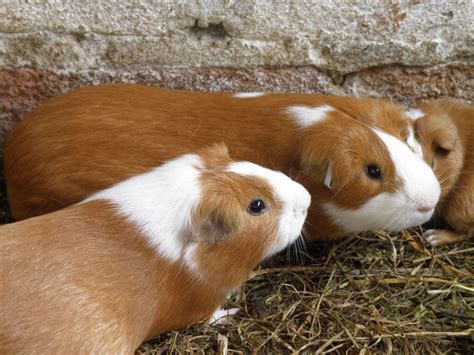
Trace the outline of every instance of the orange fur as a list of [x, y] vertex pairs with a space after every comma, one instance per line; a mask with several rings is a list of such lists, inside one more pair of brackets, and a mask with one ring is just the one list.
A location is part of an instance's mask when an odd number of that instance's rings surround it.
[[[5, 168], [8, 195], [13, 216], [19, 220], [53, 211], [76, 202], [93, 193], [135, 174], [143, 173], [153, 166], [181, 154], [198, 149], [212, 142], [225, 142], [236, 159], [251, 161], [269, 168], [279, 170], [304, 183], [313, 197], [309, 218], [312, 239], [326, 239], [342, 235], [342, 231], [326, 214], [322, 207], [324, 202], [335, 201], [342, 208], [355, 209], [370, 197], [383, 192], [378, 184], [363, 178], [363, 164], [376, 159], [388, 173], [392, 168], [386, 149], [377, 144], [375, 134], [368, 129], [368, 125], [376, 126], [401, 139], [406, 138], [408, 121], [401, 108], [385, 101], [311, 94], [270, 94], [259, 97], [242, 99], [223, 93], [199, 93], [153, 88], [135, 85], [105, 85], [96, 87], [83, 88], [51, 100], [29, 115], [13, 129], [6, 143]], [[327, 104], [337, 109], [329, 114], [337, 120], [312, 129], [313, 137], [306, 133], [301, 136], [295, 122], [285, 110], [291, 105], [306, 105], [314, 107]], [[334, 166], [336, 179], [343, 188], [328, 190], [322, 184], [329, 159]], [[316, 158], [315, 151], [330, 147], [332, 157]], [[346, 137], [345, 152], [338, 152], [338, 132]], [[394, 189], [397, 183], [394, 179], [388, 186]], [[324, 133], [332, 130], [333, 134]]]
[[[199, 229], [212, 211], [223, 211], [213, 221], [218, 223], [206, 229], [207, 234], [198, 232], [197, 238], [189, 238], [187, 244], [195, 246], [194, 259], [198, 266], [198, 272], [185, 266], [183, 261], [172, 262], [160, 256], [147, 243], [139, 231], [116, 212], [116, 207], [104, 200], [96, 200], [76, 205], [45, 215], [0, 227], [0, 267], [2, 271], [0, 326], [0, 348], [2, 353], [65, 353], [132, 353], [144, 340], [168, 330], [181, 328], [210, 316], [214, 310], [224, 302], [229, 293], [245, 280], [269, 247], [278, 227], [280, 205], [273, 197], [265, 181], [222, 171], [230, 160], [221, 146], [200, 152], [206, 160], [217, 164], [207, 167], [202, 176], [203, 197], [193, 217], [193, 228]], [[269, 211], [257, 218], [246, 212], [245, 207], [253, 196], [265, 197]], [[225, 210], [221, 208], [224, 203], [228, 204]], [[233, 224], [235, 217], [240, 221]]]
[[425, 160], [432, 165], [434, 171], [440, 182], [442, 189], [441, 199], [437, 207], [437, 212], [455, 231], [430, 231], [434, 245], [455, 243], [472, 238], [474, 229], [474, 107], [453, 99], [441, 99], [428, 103], [420, 104], [419, 107], [425, 115], [417, 120], [415, 124], [416, 133], [423, 148]]

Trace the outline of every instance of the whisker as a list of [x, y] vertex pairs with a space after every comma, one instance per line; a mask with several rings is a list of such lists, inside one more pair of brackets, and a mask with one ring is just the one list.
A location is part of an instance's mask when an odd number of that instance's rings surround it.
[[404, 212], [403, 210], [400, 210], [398, 214], [388, 223], [381, 229], [386, 230], [390, 227], [396, 222], [397, 222]]
[[307, 224], [312, 228], [318, 232], [322, 234], [324, 234], [324, 232], [319, 228], [311, 223], [307, 220], [306, 219], [305, 224]]
[[439, 183], [440, 185], [453, 178], [454, 177], [458, 176], [458, 174], [454, 174], [450, 175], [446, 177], [445, 177], [441, 180], [439, 180]]

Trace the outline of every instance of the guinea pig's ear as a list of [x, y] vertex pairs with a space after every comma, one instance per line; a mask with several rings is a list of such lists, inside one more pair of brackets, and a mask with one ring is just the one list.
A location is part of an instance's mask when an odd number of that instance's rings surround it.
[[321, 150], [320, 152], [304, 155], [304, 153], [301, 157], [303, 166], [305, 171], [311, 176], [316, 175], [318, 182], [323, 184], [326, 188], [330, 189], [334, 188], [333, 169], [329, 155], [329, 154]]
[[436, 156], [445, 156], [447, 155], [456, 148], [458, 137], [457, 129], [454, 123], [449, 116], [439, 112], [435, 112], [420, 119], [415, 122], [415, 131], [418, 137], [423, 139], [421, 140], [425, 142], [426, 148], [430, 149]]
[[326, 175], [324, 181], [324, 186], [325, 186], [330, 189], [331, 189], [332, 179], [332, 168], [330, 164], [328, 162], [327, 166]]
[[241, 219], [241, 214], [232, 206], [216, 205], [210, 208], [207, 206], [201, 210], [205, 212], [200, 212], [194, 227], [193, 230], [193, 236], [196, 241], [211, 243], [222, 241], [231, 238], [237, 231], [240, 225]]
[[227, 146], [223, 143], [215, 143], [198, 151], [198, 153], [203, 159], [209, 167], [225, 166], [229, 164], [231, 161], [228, 150]]
[[445, 156], [455, 149], [457, 142], [457, 133], [455, 127], [447, 127], [444, 129], [439, 129], [434, 132], [433, 137], [432, 148], [434, 153], [439, 156]]

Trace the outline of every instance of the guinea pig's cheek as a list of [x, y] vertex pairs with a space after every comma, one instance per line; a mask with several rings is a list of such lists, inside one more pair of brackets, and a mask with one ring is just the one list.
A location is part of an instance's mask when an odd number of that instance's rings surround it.
[[285, 221], [283, 218], [279, 227], [278, 225], [277, 232], [273, 235], [274, 239], [267, 244], [267, 248], [264, 253], [263, 259], [270, 257], [276, 254], [285, 248], [289, 243], [288, 243], [290, 231], [290, 227], [288, 223], [284, 223]]
[[275, 231], [272, 236], [273, 237], [271, 243], [269, 243], [269, 247], [264, 256], [264, 258], [269, 257], [281, 251], [293, 243], [299, 236], [301, 232], [306, 216], [302, 214], [297, 216], [294, 215], [293, 212], [287, 211], [280, 216], [280, 220], [273, 230]]
[[437, 167], [435, 161], [435, 167], [434, 172], [437, 179], [440, 184], [441, 188], [441, 198], [445, 197], [451, 191], [450, 187], [451, 187], [455, 178], [450, 174], [452, 174], [449, 169], [443, 168], [445, 169], [442, 168], [443, 164], [437, 164]]
[[370, 230], [379, 229], [381, 224], [381, 218], [378, 216], [383, 212], [380, 212], [388, 208], [386, 199], [382, 196], [377, 196], [358, 208], [353, 209], [349, 208], [342, 208], [331, 202], [324, 204], [324, 210], [328, 216], [329, 215], [333, 222], [337, 225], [346, 233], [356, 233]]
[[203, 276], [202, 275], [202, 271], [200, 265], [200, 257], [197, 243], [192, 243], [186, 247], [183, 258], [183, 261], [186, 266], [190, 272], [199, 277]]
[[370, 199], [360, 207], [355, 209], [347, 209], [341, 208], [331, 202], [324, 204], [324, 211], [330, 216], [334, 223], [340, 227], [346, 233], [357, 233], [365, 231], [376, 230], [380, 229], [397, 232], [396, 231], [421, 224], [425, 222], [430, 218], [429, 213], [423, 215], [414, 212], [411, 208], [407, 208], [407, 202], [406, 197], [399, 193], [384, 192]]
[[354, 210], [362, 207], [365, 203], [379, 194], [381, 190], [381, 184], [377, 182], [367, 181], [369, 179], [365, 178], [356, 181], [352, 181], [348, 183], [343, 187], [331, 190], [331, 195], [329, 199], [334, 205], [340, 208]]

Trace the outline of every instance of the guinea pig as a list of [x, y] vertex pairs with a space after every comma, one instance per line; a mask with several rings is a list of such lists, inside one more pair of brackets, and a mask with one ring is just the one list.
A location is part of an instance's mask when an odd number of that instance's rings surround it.
[[423, 153], [426, 160], [432, 166], [441, 186], [441, 197], [436, 209], [437, 215], [444, 219], [453, 230], [443, 229], [430, 229], [425, 232], [428, 242], [434, 246], [460, 242], [472, 239], [474, 228], [474, 107], [454, 99], [446, 98], [419, 104], [417, 109], [411, 109], [408, 113], [415, 122], [415, 128], [416, 136], [423, 148]]
[[420, 148], [414, 140], [412, 123], [400, 107], [385, 101], [313, 94], [272, 94], [254, 93], [238, 94], [191, 92], [154, 88], [136, 85], [103, 85], [79, 89], [49, 101], [30, 114], [13, 129], [6, 142], [5, 169], [8, 196], [13, 216], [21, 219], [53, 211], [79, 201], [89, 195], [133, 175], [142, 173], [158, 163], [189, 151], [196, 151], [211, 142], [224, 141], [235, 159], [251, 161], [268, 168], [278, 170], [303, 183], [314, 198], [308, 217], [308, 233], [313, 240], [323, 240], [368, 230], [383, 229], [394, 231], [424, 223], [431, 217], [440, 193], [439, 184], [431, 169], [420, 156]]
[[132, 177], [92, 196], [82, 202], [52, 213], [0, 227], [0, 260], [2, 275], [0, 325], [0, 348], [2, 353], [133, 353], [143, 341], [166, 331], [185, 327], [191, 323], [210, 317], [232, 291], [245, 281], [253, 268], [263, 260], [293, 243], [300, 235], [311, 199], [306, 189], [285, 175], [248, 162], [235, 162], [230, 159], [224, 146], [217, 145], [194, 154], [186, 154], [146, 173]]

